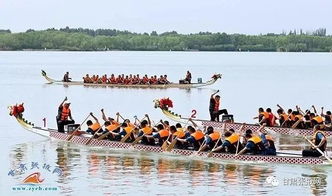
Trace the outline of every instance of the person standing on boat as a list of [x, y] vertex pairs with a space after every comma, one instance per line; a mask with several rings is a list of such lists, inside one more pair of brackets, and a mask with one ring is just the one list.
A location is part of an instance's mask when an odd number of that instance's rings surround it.
[[325, 133], [321, 130], [320, 129], [320, 125], [316, 125], [314, 128], [314, 132], [312, 140], [315, 146], [314, 145], [311, 149], [305, 150], [302, 151], [302, 156], [307, 157], [318, 157], [323, 156], [317, 149], [319, 148], [323, 153], [325, 152], [327, 144], [327, 141]]
[[210, 100], [209, 112], [210, 112], [211, 121], [217, 121], [215, 120], [219, 121], [219, 117], [221, 114], [225, 114], [227, 115], [228, 113], [226, 109], [223, 109], [219, 110], [220, 102], [220, 97], [219, 95], [215, 95], [220, 91], [218, 89], [216, 92], [211, 95]]
[[64, 125], [72, 124], [76, 123], [75, 122], [72, 117], [70, 108], [70, 102], [67, 101], [67, 97], [65, 97], [65, 98], [61, 103], [58, 108], [58, 114], [56, 118], [57, 122], [58, 130], [60, 132], [64, 132]]
[[69, 72], [66, 72], [63, 78], [63, 82], [71, 82], [71, 78], [69, 76]]

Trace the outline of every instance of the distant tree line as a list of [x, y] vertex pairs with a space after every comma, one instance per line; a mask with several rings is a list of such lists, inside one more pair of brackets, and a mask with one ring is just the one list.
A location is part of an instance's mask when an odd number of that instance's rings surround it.
[[295, 30], [288, 33], [283, 32], [279, 34], [272, 33], [256, 35], [232, 34], [220, 33], [202, 32], [194, 34], [180, 34], [175, 31], [166, 32], [159, 34], [155, 31], [148, 33], [136, 33], [112, 29], [95, 29], [73, 28], [65, 27], [67, 28], [56, 29], [52, 28], [45, 30], [37, 31], [30, 29], [22, 33], [13, 33], [9, 30], [0, 30], [0, 50], [57, 50], [80, 51], [122, 50], [164, 51], [192, 51], [264, 51], [313, 52], [332, 52], [332, 36], [326, 34], [326, 29], [322, 28], [309, 32], [305, 32], [301, 30]]

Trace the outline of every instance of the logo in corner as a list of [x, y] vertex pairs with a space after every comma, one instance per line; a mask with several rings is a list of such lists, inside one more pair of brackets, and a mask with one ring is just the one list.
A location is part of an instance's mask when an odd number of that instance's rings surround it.
[[45, 180], [40, 178], [41, 174], [38, 172], [34, 172], [36, 173], [33, 173], [27, 176], [23, 181], [24, 184], [39, 184], [43, 182]]

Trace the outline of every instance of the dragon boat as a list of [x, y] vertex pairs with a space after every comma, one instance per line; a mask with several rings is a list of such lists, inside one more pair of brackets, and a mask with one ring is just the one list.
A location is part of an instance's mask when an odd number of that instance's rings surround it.
[[[155, 108], [160, 108], [163, 114], [170, 119], [174, 121], [182, 123], [186, 123], [187, 122], [189, 118], [183, 117], [179, 114], [175, 113], [168, 108], [173, 108], [173, 103], [167, 98], [162, 98], [164, 99], [160, 99], [154, 100], [155, 106]], [[286, 135], [305, 136], [312, 136], [314, 132], [312, 129], [296, 129], [280, 127], [265, 127], [265, 130], [269, 132], [273, 131], [273, 132]], [[195, 118], [191, 120], [193, 120], [198, 123], [202, 126], [211, 126], [217, 129], [224, 127], [227, 129], [231, 129], [231, 128], [235, 130], [239, 129], [243, 123], [222, 122], [210, 121], [209, 120], [195, 119]], [[252, 129], [250, 130], [255, 131], [259, 129], [260, 125], [256, 124], [246, 124], [247, 129]], [[326, 136], [332, 136], [332, 131], [325, 131]]]
[[[61, 133], [54, 129], [45, 128], [39, 127], [23, 118], [22, 114], [14, 116], [18, 123], [25, 129], [33, 133], [52, 139], [57, 140], [61, 140], [81, 145], [92, 147], [102, 147], [112, 149], [121, 149], [128, 150], [143, 151], [157, 153], [162, 153], [166, 156], [174, 155], [191, 157], [195, 158], [202, 158], [206, 159], [208, 156], [208, 152], [199, 152], [190, 150], [178, 149], [173, 149], [169, 152], [164, 152], [162, 148], [158, 146], [152, 146], [140, 144], [132, 145], [132, 143], [125, 143], [116, 141], [104, 140], [92, 139], [90, 135], [84, 134], [80, 136], [73, 136], [69, 134], [65, 133]], [[243, 155], [235, 156], [234, 154], [222, 153], [214, 153], [208, 158], [214, 160], [235, 162], [251, 163], [255, 163], [259, 164], [266, 163], [294, 164], [309, 165], [331, 165], [331, 163], [324, 159], [320, 158], [307, 157], [295, 156], [275, 156], [253, 155]]]
[[215, 83], [217, 80], [221, 78], [221, 74], [214, 74], [211, 78], [211, 79], [203, 83], [198, 83], [182, 84], [178, 83], [162, 84], [121, 84], [101, 83], [85, 83], [81, 81], [77, 81], [65, 82], [61, 80], [57, 80], [50, 78], [44, 70], [42, 70], [42, 76], [47, 80], [49, 84], [68, 85], [80, 85], [98, 87], [108, 87], [129, 88], [160, 88], [182, 88], [186, 89], [191, 88], [198, 88], [211, 85]]

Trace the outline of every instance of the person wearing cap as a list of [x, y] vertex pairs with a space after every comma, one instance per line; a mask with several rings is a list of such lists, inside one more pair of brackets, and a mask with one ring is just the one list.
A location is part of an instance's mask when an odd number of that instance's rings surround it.
[[221, 114], [225, 114], [227, 115], [228, 113], [226, 109], [219, 110], [220, 102], [220, 97], [219, 95], [215, 95], [220, 91], [218, 89], [216, 92], [211, 95], [210, 99], [209, 114], [210, 112], [211, 121], [217, 121], [215, 120], [219, 121], [219, 117]]
[[70, 101], [69, 103], [66, 96], [65, 98], [61, 103], [58, 108], [58, 114], [56, 118], [57, 122], [58, 130], [60, 132], [64, 132], [64, 125], [72, 124], [76, 123], [75, 122], [72, 117], [70, 108]]

